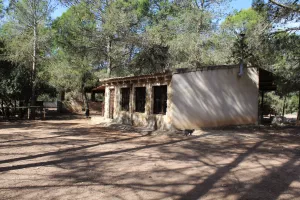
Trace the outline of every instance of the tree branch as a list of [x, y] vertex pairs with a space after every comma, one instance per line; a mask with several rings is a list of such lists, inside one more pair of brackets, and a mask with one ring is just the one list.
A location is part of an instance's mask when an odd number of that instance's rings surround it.
[[296, 12], [300, 12], [299, 4], [296, 8], [293, 8], [293, 7], [282, 4], [273, 0], [269, 0], [270, 2], [280, 7], [291, 10]]
[[293, 28], [289, 28], [282, 30], [280, 30], [270, 33], [272, 35], [281, 33], [285, 32], [294, 31], [300, 31], [300, 27], [291, 27]]

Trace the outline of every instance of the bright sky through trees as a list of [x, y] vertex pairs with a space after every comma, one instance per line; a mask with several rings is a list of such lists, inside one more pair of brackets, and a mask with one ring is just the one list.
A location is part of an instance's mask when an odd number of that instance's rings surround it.
[[[236, 9], [237, 10], [246, 9], [250, 7], [251, 7], [252, 0], [233, 0], [230, 5], [230, 8], [228, 9], [232, 10]], [[66, 11], [67, 9], [66, 7], [62, 6], [58, 6], [57, 8], [52, 15], [53, 18], [56, 18], [62, 15], [62, 13]]]

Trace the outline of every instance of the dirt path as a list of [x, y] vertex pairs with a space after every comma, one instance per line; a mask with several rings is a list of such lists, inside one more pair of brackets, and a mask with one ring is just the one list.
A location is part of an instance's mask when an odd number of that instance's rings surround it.
[[300, 128], [285, 128], [269, 130], [261, 129], [209, 130], [195, 136], [146, 136], [139, 133], [123, 131], [117, 131], [97, 125], [90, 125], [84, 120], [62, 120], [60, 121], [42, 121], [23, 123], [0, 123], [0, 199], [6, 200], [11, 199], [122, 199], [130, 200], [141, 199], [176, 199], [180, 200], [207, 199], [264, 199], [300, 199]]

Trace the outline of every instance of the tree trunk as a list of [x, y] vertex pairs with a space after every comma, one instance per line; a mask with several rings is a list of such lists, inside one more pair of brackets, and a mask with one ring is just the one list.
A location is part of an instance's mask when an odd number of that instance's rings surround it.
[[64, 101], [65, 99], [65, 91], [64, 90], [60, 90], [60, 92], [59, 97], [60, 101]]
[[203, 0], [201, 0], [200, 5], [201, 14], [200, 19], [198, 23], [197, 32], [200, 33], [203, 28], [203, 25], [204, 21], [203, 23], [204, 14], [205, 6], [204, 8], [205, 1]]
[[83, 98], [84, 102], [85, 112], [86, 117], [89, 117], [89, 104], [87, 95], [85, 90], [84, 89], [83, 87], [82, 92], [84, 99]]
[[4, 112], [5, 114], [4, 107], [4, 103], [2, 98], [1, 101], [1, 108], [3, 117], [5, 116]]
[[284, 96], [283, 108], [282, 112], [282, 116], [283, 118], [285, 114], [285, 110], [286, 100], [286, 96]]
[[81, 90], [83, 97], [83, 104], [85, 112], [86, 117], [89, 117], [89, 104], [88, 99], [85, 88], [85, 84], [87, 80], [86, 74], [84, 74], [81, 81], [82, 81], [81, 84]]
[[16, 116], [17, 112], [17, 102], [18, 101], [14, 100], [14, 106], [13, 115]]
[[[33, 43], [33, 53], [32, 70], [32, 90], [31, 101], [31, 105], [29, 106], [35, 106], [36, 104], [36, 63], [37, 45], [37, 25], [36, 20], [34, 15], [33, 30], [33, 36], [34, 34]], [[31, 111], [31, 119], [35, 119], [35, 108], [32, 108]], [[36, 8], [33, 9], [36, 10]]]
[[262, 91], [261, 94], [261, 101], [260, 114], [260, 116], [261, 114], [260, 119], [261, 117], [260, 122], [263, 123], [263, 115], [264, 109], [263, 111], [264, 105], [264, 91]]
[[300, 120], [300, 91], [299, 89], [298, 99], [299, 97], [298, 104], [298, 111], [297, 120]]
[[108, 61], [107, 66], [107, 74], [109, 78], [111, 75], [111, 54], [110, 56], [112, 42], [110, 38], [108, 38], [107, 49], [107, 63]]

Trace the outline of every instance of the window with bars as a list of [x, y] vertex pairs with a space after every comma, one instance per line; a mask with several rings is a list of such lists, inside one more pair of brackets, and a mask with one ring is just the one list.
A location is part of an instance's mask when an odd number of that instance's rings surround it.
[[163, 86], [155, 86], [153, 87], [154, 95], [154, 102], [153, 113], [156, 114], [166, 114], [167, 106], [167, 86], [165, 85]]
[[146, 96], [146, 88], [144, 87], [136, 87], [135, 90], [135, 111], [138, 112], [143, 112], [141, 113], [145, 112], [145, 108]]
[[129, 107], [130, 95], [130, 88], [121, 88], [121, 110], [125, 111], [129, 111]]

